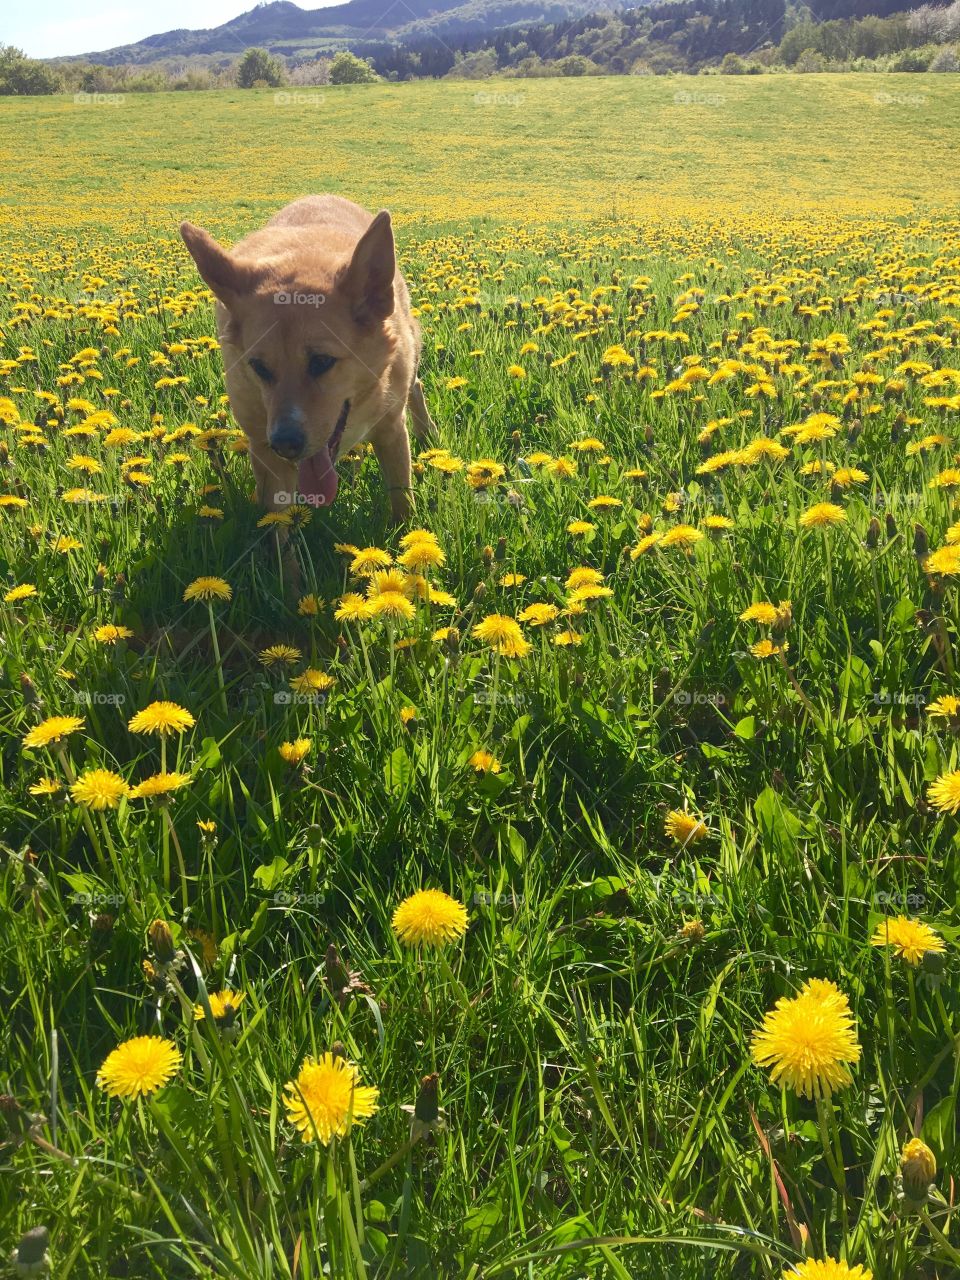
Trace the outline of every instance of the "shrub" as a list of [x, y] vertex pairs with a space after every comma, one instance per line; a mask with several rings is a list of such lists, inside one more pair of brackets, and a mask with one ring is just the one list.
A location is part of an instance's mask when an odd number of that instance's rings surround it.
[[955, 73], [960, 71], [960, 59], [956, 50], [949, 46], [938, 51], [930, 62], [928, 70], [932, 72], [943, 73]]
[[348, 50], [342, 50], [334, 58], [330, 65], [329, 76], [330, 83], [334, 85], [365, 83], [375, 82], [379, 77], [369, 62], [358, 57]]
[[795, 71], [802, 73], [812, 73], [824, 71], [826, 66], [825, 59], [819, 51], [807, 48], [801, 52], [795, 63]]
[[283, 69], [279, 61], [262, 48], [249, 48], [242, 56], [236, 70], [236, 83], [241, 88], [266, 87], [276, 87], [283, 83]]

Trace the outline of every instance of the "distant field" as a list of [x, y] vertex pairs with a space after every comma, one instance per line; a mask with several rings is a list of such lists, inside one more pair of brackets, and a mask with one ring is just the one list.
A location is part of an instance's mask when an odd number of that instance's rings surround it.
[[184, 215], [241, 227], [299, 193], [331, 189], [372, 205], [387, 205], [404, 218], [506, 222], [589, 220], [614, 216], [664, 218], [731, 211], [762, 220], [769, 213], [876, 211], [903, 213], [956, 203], [959, 192], [960, 95], [953, 76], [813, 75], [809, 76], [423, 82], [392, 86], [132, 96], [79, 105], [70, 99], [0, 100], [0, 166], [5, 176], [0, 204], [11, 216], [47, 225], [173, 226]]
[[[960, 889], [960, 232], [956, 77], [816, 77], [451, 83], [356, 89], [0, 103], [0, 1272], [22, 1244], [59, 1280], [953, 1280], [960, 1272], [957, 1214]], [[336, 503], [261, 512], [225, 387], [211, 300], [175, 231], [184, 215], [233, 237], [297, 194], [328, 188], [392, 210], [423, 342], [421, 376], [439, 438], [415, 449], [416, 520], [390, 529], [378, 467], [365, 446], [343, 459]]]

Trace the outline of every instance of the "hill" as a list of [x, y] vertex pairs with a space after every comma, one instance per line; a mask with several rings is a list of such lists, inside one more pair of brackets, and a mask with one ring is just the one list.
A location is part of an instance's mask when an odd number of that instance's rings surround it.
[[314, 53], [326, 47], [361, 40], [401, 39], [421, 36], [488, 31], [520, 23], [548, 23], [585, 14], [596, 8], [595, 0], [439, 0], [405, 0], [401, 6], [394, 0], [352, 0], [323, 9], [305, 10], [289, 0], [266, 2], [213, 29], [178, 29], [153, 35], [135, 43], [67, 58], [59, 61], [89, 61], [104, 65], [145, 65], [173, 58], [234, 57], [248, 47], [259, 46], [286, 57]]

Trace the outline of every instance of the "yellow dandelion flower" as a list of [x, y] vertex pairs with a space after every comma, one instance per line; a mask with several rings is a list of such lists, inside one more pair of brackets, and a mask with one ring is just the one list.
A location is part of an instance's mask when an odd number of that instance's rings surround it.
[[406, 945], [420, 945], [441, 946], [457, 940], [466, 932], [468, 921], [467, 910], [458, 900], [439, 890], [427, 889], [416, 892], [404, 900], [395, 910], [392, 920], [392, 927], [399, 940]]
[[156, 701], [134, 715], [128, 723], [128, 730], [137, 733], [154, 733], [164, 737], [172, 733], [181, 733], [195, 725], [196, 721], [192, 714], [184, 708], [171, 701]]
[[129, 787], [122, 777], [111, 770], [101, 769], [92, 769], [80, 774], [69, 790], [74, 801], [90, 809], [99, 810], [117, 807], [121, 799], [129, 795]]
[[126, 627], [112, 624], [104, 624], [93, 631], [93, 637], [96, 642], [106, 645], [115, 645], [119, 640], [131, 638], [134, 634], [132, 630]]
[[955, 815], [960, 809], [960, 771], [953, 771], [939, 776], [928, 788], [927, 797], [930, 804], [941, 813], [950, 813]]
[[485, 618], [473, 628], [473, 633], [476, 638], [485, 643], [495, 652], [503, 656], [514, 658], [524, 657], [530, 652], [531, 646], [524, 638], [519, 623], [512, 617], [493, 613]]
[[38, 748], [58, 744], [71, 734], [82, 728], [85, 722], [83, 718], [66, 716], [53, 716], [46, 719], [27, 733], [23, 739], [23, 745], [28, 748]]
[[487, 773], [499, 774], [502, 770], [502, 762], [489, 752], [481, 749], [474, 752], [468, 760], [468, 765], [480, 774]]
[[890, 947], [894, 953], [914, 968], [920, 964], [927, 953], [943, 954], [946, 948], [942, 938], [928, 925], [918, 920], [910, 919], [901, 915], [894, 918], [889, 918], [878, 924], [870, 944], [877, 947]]
[[847, 520], [847, 515], [843, 508], [836, 504], [829, 502], [823, 502], [814, 505], [802, 514], [799, 519], [799, 523], [802, 528], [809, 528], [820, 529], [843, 523]]
[[361, 1123], [377, 1112], [379, 1091], [374, 1087], [361, 1085], [358, 1068], [344, 1057], [327, 1052], [317, 1059], [307, 1056], [296, 1078], [284, 1085], [284, 1103], [289, 1121], [299, 1132], [302, 1140], [307, 1144], [316, 1140], [328, 1146], [334, 1139], [346, 1137], [354, 1123]]
[[709, 830], [705, 822], [700, 818], [685, 811], [673, 810], [667, 814], [664, 829], [666, 835], [683, 845], [696, 843], [705, 838], [709, 835]]
[[131, 798], [138, 799], [161, 798], [171, 794], [189, 784], [192, 779], [190, 774], [175, 772], [162, 772], [152, 775], [133, 787], [129, 794]]
[[781, 1083], [807, 1098], [829, 1098], [833, 1092], [849, 1085], [852, 1080], [851, 1066], [859, 1062], [861, 1051], [847, 997], [830, 980], [810, 979], [796, 997], [778, 999], [774, 1009], [766, 1014], [761, 1027], [752, 1036], [751, 1053], [756, 1065], [770, 1068], [772, 1083]]
[[133, 1099], [153, 1093], [172, 1078], [181, 1065], [182, 1055], [172, 1041], [158, 1036], [139, 1036], [124, 1042], [109, 1054], [97, 1074], [97, 1084], [112, 1097]]
[[284, 741], [278, 749], [281, 758], [290, 766], [299, 766], [310, 752], [312, 748], [312, 740], [308, 738], [299, 738], [293, 741]]
[[209, 602], [214, 600], [229, 601], [232, 597], [232, 588], [224, 579], [212, 576], [201, 576], [188, 585], [183, 594], [183, 601], [188, 602], [196, 600]]

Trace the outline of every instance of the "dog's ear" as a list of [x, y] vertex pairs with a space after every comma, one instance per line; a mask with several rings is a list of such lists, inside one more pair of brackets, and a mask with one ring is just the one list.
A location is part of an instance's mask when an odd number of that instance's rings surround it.
[[237, 262], [206, 230], [185, 221], [180, 226], [181, 235], [195, 263], [202, 278], [217, 298], [229, 308], [239, 295], [250, 291], [253, 286], [253, 270], [249, 267]]
[[395, 305], [394, 284], [396, 260], [393, 234], [389, 212], [382, 210], [374, 219], [356, 246], [350, 262], [342, 278], [342, 286], [352, 300], [354, 318], [361, 324], [384, 319], [392, 313]]

